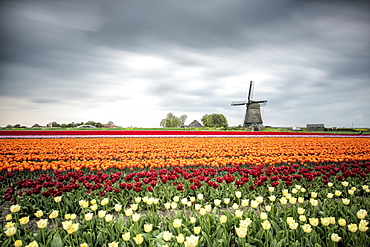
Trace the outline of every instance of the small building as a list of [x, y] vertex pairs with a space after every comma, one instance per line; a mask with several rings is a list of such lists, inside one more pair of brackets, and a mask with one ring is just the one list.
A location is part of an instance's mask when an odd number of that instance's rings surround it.
[[309, 131], [324, 131], [325, 129], [324, 124], [307, 124], [306, 128], [308, 132]]
[[40, 125], [36, 123], [36, 124], [33, 125], [32, 128], [42, 128], [42, 126], [40, 126]]
[[119, 126], [107, 124], [103, 124], [103, 128], [116, 128]]
[[188, 127], [204, 127], [196, 120], [193, 121], [193, 122], [188, 125]]
[[81, 125], [76, 128], [97, 128], [95, 126], [89, 125]]

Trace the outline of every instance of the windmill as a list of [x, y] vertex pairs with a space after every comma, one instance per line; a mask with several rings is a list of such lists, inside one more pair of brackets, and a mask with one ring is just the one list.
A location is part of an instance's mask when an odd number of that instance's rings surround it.
[[246, 101], [235, 101], [231, 103], [231, 106], [246, 105], [246, 112], [243, 126], [246, 127], [250, 127], [257, 128], [262, 127], [263, 122], [262, 119], [260, 109], [261, 105], [259, 104], [263, 103], [267, 103], [267, 100], [263, 100], [259, 101], [251, 100], [251, 95], [253, 82], [251, 80], [250, 84], [248, 96], [248, 100]]

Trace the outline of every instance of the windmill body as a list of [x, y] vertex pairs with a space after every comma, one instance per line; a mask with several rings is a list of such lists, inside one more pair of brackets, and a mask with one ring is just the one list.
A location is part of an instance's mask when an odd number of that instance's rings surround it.
[[259, 128], [263, 126], [263, 123], [260, 109], [261, 105], [259, 104], [267, 103], [267, 100], [258, 101], [252, 100], [250, 99], [251, 95], [252, 88], [253, 82], [251, 81], [248, 95], [248, 99], [249, 100], [245, 101], [232, 102], [232, 106], [242, 105], [246, 105], [246, 112], [243, 125], [245, 127], [255, 127]]

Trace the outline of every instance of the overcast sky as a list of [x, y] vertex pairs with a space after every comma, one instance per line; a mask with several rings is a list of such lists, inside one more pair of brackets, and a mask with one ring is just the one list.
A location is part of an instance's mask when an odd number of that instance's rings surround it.
[[327, 127], [370, 127], [370, 1], [258, 0], [144, 0], [79, 1], [75, 0], [37, 1], [0, 0], [0, 126], [19, 123], [28, 126], [35, 124], [45, 125], [53, 120], [62, 123], [94, 121], [104, 123], [111, 121], [123, 127], [159, 127], [160, 122], [170, 111], [177, 116], [184, 114], [188, 116], [186, 125], [206, 114], [223, 113], [231, 126], [242, 125], [245, 113], [245, 106], [231, 106], [231, 101], [247, 99], [249, 81], [254, 81], [253, 100], [267, 100], [267, 104], [261, 108], [264, 125], [275, 126], [304, 126], [308, 123], [323, 123]]

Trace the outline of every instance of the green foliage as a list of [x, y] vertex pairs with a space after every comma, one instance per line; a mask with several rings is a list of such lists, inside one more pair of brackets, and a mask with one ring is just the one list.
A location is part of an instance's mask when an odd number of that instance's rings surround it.
[[209, 115], [207, 114], [203, 116], [201, 120], [202, 122], [205, 127], [222, 127], [226, 128], [228, 127], [228, 123], [226, 117], [222, 114], [217, 114], [216, 113]]
[[166, 118], [162, 119], [160, 123], [160, 126], [164, 127], [164, 128], [179, 127], [185, 123], [187, 116], [185, 115], [183, 115], [179, 118], [175, 116], [172, 112], [171, 112], [167, 114]]

